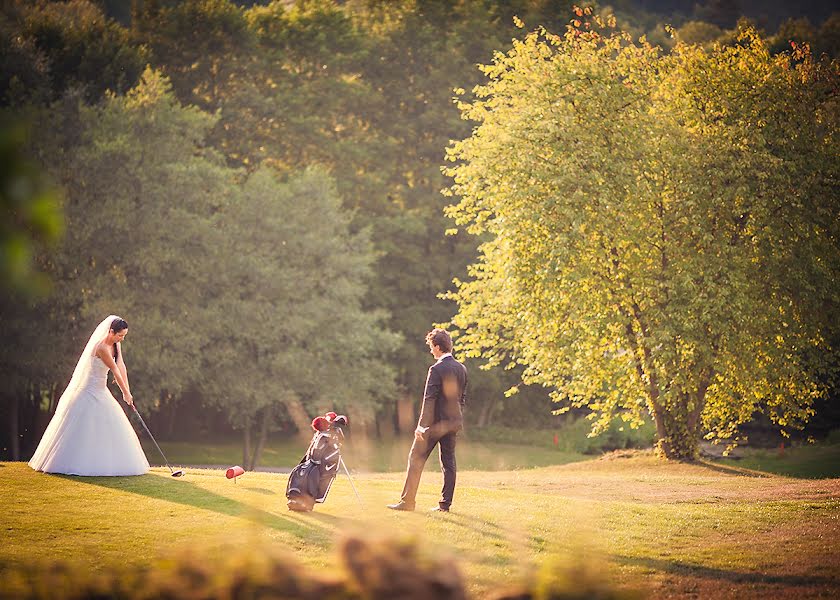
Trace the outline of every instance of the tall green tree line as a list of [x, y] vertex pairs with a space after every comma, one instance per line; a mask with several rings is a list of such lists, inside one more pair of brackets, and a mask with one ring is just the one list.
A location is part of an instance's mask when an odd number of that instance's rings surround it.
[[[446, 320], [452, 311], [435, 296], [474, 253], [472, 242], [438, 241], [445, 226], [439, 189], [446, 184], [438, 169], [447, 140], [465, 127], [451, 103], [451, 89], [474, 71], [473, 64], [502, 41], [512, 13], [530, 5], [510, 6], [506, 14], [474, 1], [451, 7], [437, 3], [361, 3], [343, 7], [331, 2], [274, 3], [245, 10], [230, 2], [134, 3], [130, 28], [108, 20], [92, 3], [78, 0], [66, 3], [12, 4], [5, 12], [5, 102], [11, 106], [52, 104], [53, 113], [80, 102], [96, 106], [107, 89], [122, 95], [136, 82], [143, 64], [150, 61], [168, 76], [179, 102], [214, 114], [196, 145], [213, 149], [226, 166], [252, 173], [268, 166], [284, 178], [316, 165], [329, 174], [345, 207], [353, 209], [352, 232], [368, 231], [379, 259], [363, 303], [366, 309], [386, 309], [389, 329], [401, 332], [404, 340], [389, 364], [397, 364], [399, 390], [389, 406], [380, 404], [375, 425], [383, 432], [390, 430], [399, 405], [404, 423], [412, 421], [413, 403], [427, 360], [421, 337], [433, 322]], [[149, 368], [149, 379], [166, 383], [154, 394], [171, 424], [191, 379], [188, 371], [161, 373]], [[510, 384], [491, 376], [475, 378], [476, 419], [486, 423], [499, 408], [502, 390]], [[59, 145], [70, 152], [79, 135], [68, 118], [55, 126], [65, 137]], [[205, 288], [205, 275], [194, 270], [181, 275], [188, 292]], [[143, 161], [136, 162], [135, 179], [141, 188], [155, 172]], [[463, 42], [478, 30], [493, 34], [464, 49]], [[204, 187], [210, 209], [225, 189]], [[75, 275], [53, 264], [51, 273], [58, 282]], [[76, 261], [81, 250], [68, 241], [61, 251]], [[387, 364], [378, 387], [387, 391], [392, 381]], [[97, 190], [113, 182], [85, 180], [86, 190]], [[74, 314], [75, 307], [55, 308], [54, 315]], [[96, 195], [86, 209], [93, 211], [105, 195]], [[41, 397], [30, 388], [30, 404], [37, 405]], [[280, 410], [273, 418], [290, 421], [293, 417]], [[164, 332], [148, 323], [150, 337]], [[221, 406], [200, 390], [209, 406]], [[199, 300], [185, 293], [184, 306]], [[302, 411], [296, 411], [294, 420], [300, 428]], [[388, 335], [381, 346], [393, 349]], [[167, 261], [164, 249], [154, 259]], [[66, 178], [61, 183], [71, 187], [77, 182]], [[168, 285], [164, 276], [153, 284]], [[39, 132], [49, 131], [52, 125], [38, 127]], [[45, 154], [44, 165], [56, 161]], [[481, 407], [483, 396], [493, 400]]]
[[[441, 237], [449, 224], [442, 214], [447, 200], [438, 193], [451, 183], [439, 170], [448, 141], [468, 137], [473, 125], [462, 117], [452, 100], [454, 87], [471, 89], [481, 78], [475, 64], [487, 62], [495, 51], [507, 48], [516, 33], [513, 16], [560, 31], [572, 16], [570, 4], [543, 0], [442, 2], [418, 0], [387, 2], [378, 0], [270, 2], [244, 7], [228, 0], [134, 1], [125, 26], [106, 18], [94, 3], [84, 0], [65, 2], [7, 3], [0, 21], [3, 101], [7, 106], [52, 106], [49, 110], [71, 114], [74, 106], [99, 106], [110, 90], [120, 97], [136, 86], [147, 62], [166, 77], [173, 89], [168, 101], [212, 115], [180, 150], [209, 157], [240, 181], [236, 194], [246, 197], [270, 178], [267, 169], [292, 187], [276, 192], [278, 207], [297, 198], [290, 190], [296, 186], [339, 200], [351, 219], [345, 224], [347, 236], [369, 236], [375, 259], [358, 302], [366, 315], [374, 315], [384, 327], [381, 360], [388, 365], [381, 389], [397, 392], [377, 395], [364, 419], [385, 434], [397, 421], [412, 427], [413, 407], [428, 358], [421, 338], [432, 322], [446, 322], [456, 310], [455, 302], [436, 297], [476, 256], [476, 240], [463, 234]], [[521, 418], [522, 408], [534, 404], [546, 409], [545, 393], [527, 388], [520, 396], [502, 400], [502, 392], [517, 381], [513, 372], [478, 373], [473, 368], [470, 420], [486, 424], [494, 418]], [[149, 371], [152, 381], [170, 380], [154, 394], [171, 423], [187, 398], [202, 397], [207, 406], [222, 410], [223, 387], [196, 389], [193, 377]], [[270, 422], [303, 423], [302, 413], [314, 410], [318, 399], [303, 387], [289, 395], [284, 409], [271, 413], [255, 394], [243, 403], [256, 407], [254, 414], [235, 424], [245, 432], [271, 427]], [[264, 258], [265, 277], [271, 277], [268, 258], [280, 248], [269, 249], [275, 232], [254, 230], [254, 239], [242, 238], [245, 255]], [[208, 275], [189, 269], [180, 274], [187, 307], [207, 300], [196, 291], [209, 289]], [[219, 220], [228, 186], [204, 185], [206, 207], [233, 238], [238, 230], [232, 222]], [[85, 142], [70, 118], [37, 131], [66, 136], [55, 147], [68, 149]], [[158, 172], [147, 162], [137, 161], [134, 178], [143, 185]], [[236, 280], [233, 262], [211, 274], [227, 287]], [[307, 186], [305, 173], [319, 173], [325, 188]], [[186, 170], [183, 181], [199, 184], [213, 180]], [[101, 185], [94, 182], [63, 178], [64, 185]], [[74, 315], [72, 307], [53, 311], [54, 316]], [[101, 193], [86, 210], [93, 211], [106, 195]], [[164, 265], [169, 259], [159, 252], [149, 254]], [[55, 272], [59, 279], [76, 276], [68, 270]], [[40, 401], [30, 385], [31, 404]], [[152, 336], [164, 333], [148, 323]], [[168, 160], [179, 163], [178, 154], [167, 154]], [[78, 260], [81, 248], [67, 251]], [[168, 285], [163, 275], [153, 285]], [[388, 330], [399, 334], [397, 345]], [[201, 246], [190, 250], [203, 256]]]
[[[514, 2], [508, 6], [471, 0], [449, 3], [416, 1], [338, 3], [320, 0], [289, 4], [278, 2], [243, 10], [226, 1], [186, 2], [168, 6], [148, 3], [134, 14], [133, 29], [172, 80], [181, 101], [221, 113], [210, 140], [232, 162], [250, 169], [265, 162], [284, 172], [316, 163], [323, 165], [335, 176], [344, 204], [356, 210], [356, 226], [370, 226], [380, 259], [367, 304], [385, 309], [390, 316], [389, 325], [405, 339], [395, 356], [401, 393], [393, 411], [413, 420], [412, 405], [424, 375], [427, 357], [420, 339], [433, 322], [447, 321], [453, 307], [436, 296], [476, 253], [473, 241], [462, 237], [440, 238], [447, 225], [442, 211], [445, 201], [438, 192], [447, 184], [439, 169], [447, 141], [469, 131], [452, 103], [453, 88], [478, 80], [475, 65], [506, 44], [512, 34], [512, 16], [516, 13], [555, 18], [568, 11], [568, 5], [550, 7], [546, 2]], [[490, 397], [499, 398], [504, 387], [488, 379]]]
[[233, 428], [243, 433], [245, 466], [256, 466], [267, 435], [282, 416], [302, 429], [308, 426], [307, 413], [332, 407], [353, 411], [356, 426], [372, 428], [376, 409], [393, 394], [393, 375], [386, 359], [398, 339], [382, 324], [382, 315], [361, 306], [373, 258], [368, 231], [350, 229], [350, 215], [341, 205], [331, 176], [317, 167], [285, 178], [269, 168], [248, 172], [231, 166], [204, 140], [217, 118], [194, 107], [183, 107], [173, 94], [167, 78], [149, 69], [135, 88], [92, 106], [71, 95], [47, 107], [29, 109], [37, 131], [30, 150], [65, 191], [65, 236], [44, 267], [53, 279], [54, 293], [38, 300], [15, 295], [4, 298], [1, 315], [5, 341], [0, 356], [4, 372], [13, 374], [2, 391], [18, 407], [22, 399], [53, 407], [95, 319], [115, 310], [128, 318], [133, 339], [124, 347], [135, 395], [142, 410], [170, 410], [168, 404], [189, 388], [199, 389], [206, 407], [220, 410]]

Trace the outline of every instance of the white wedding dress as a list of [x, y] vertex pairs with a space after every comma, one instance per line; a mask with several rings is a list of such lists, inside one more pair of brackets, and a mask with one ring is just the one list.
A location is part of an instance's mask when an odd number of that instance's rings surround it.
[[57, 409], [46, 430], [29, 464], [34, 469], [42, 472], [86, 476], [120, 476], [141, 475], [148, 472], [149, 465], [135, 432], [125, 413], [107, 387], [108, 368], [99, 357], [83, 354], [73, 378], [59, 401]]

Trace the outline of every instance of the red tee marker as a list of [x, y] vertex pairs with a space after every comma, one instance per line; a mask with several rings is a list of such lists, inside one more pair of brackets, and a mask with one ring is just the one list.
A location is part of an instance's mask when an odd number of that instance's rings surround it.
[[229, 479], [233, 479], [236, 484], [236, 478], [244, 474], [244, 469], [240, 466], [234, 466], [227, 469], [226, 472], [226, 477]]

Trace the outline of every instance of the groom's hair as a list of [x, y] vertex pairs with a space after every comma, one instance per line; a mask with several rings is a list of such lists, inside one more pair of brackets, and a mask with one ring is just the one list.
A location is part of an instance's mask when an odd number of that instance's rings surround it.
[[437, 346], [445, 353], [451, 352], [453, 347], [451, 336], [445, 329], [436, 328], [426, 334], [426, 343]]

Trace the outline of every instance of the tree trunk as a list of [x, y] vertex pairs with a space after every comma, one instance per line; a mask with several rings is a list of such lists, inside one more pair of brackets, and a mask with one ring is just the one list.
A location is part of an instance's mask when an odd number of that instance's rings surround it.
[[655, 373], [650, 373], [650, 354], [648, 349], [644, 347], [643, 340], [640, 340], [633, 326], [631, 313], [618, 302], [616, 306], [624, 321], [625, 333], [627, 341], [633, 357], [639, 384], [642, 386], [651, 403], [651, 412], [654, 418], [657, 432], [657, 437], [661, 440], [667, 437], [661, 409], [659, 405], [659, 391], [657, 386]]
[[488, 426], [492, 423], [492, 415], [496, 406], [496, 400], [492, 399], [489, 399], [482, 405], [477, 425], [480, 428]]
[[[617, 310], [624, 322], [626, 339], [633, 356], [639, 383], [647, 394], [650, 404], [650, 411], [654, 419], [657, 435], [657, 448], [667, 459], [682, 460], [696, 460], [699, 438], [699, 418], [708, 383], [699, 385], [697, 392], [697, 403], [690, 406], [687, 398], [694, 397], [690, 394], [675, 394], [663, 399], [660, 386], [659, 373], [649, 344], [651, 337], [648, 321], [638, 302], [633, 300], [627, 305], [623, 305], [620, 287], [613, 292]], [[619, 255], [617, 248], [613, 246], [608, 251], [616, 276], [622, 279], [622, 285], [632, 294], [632, 288], [626, 278], [621, 278]], [[667, 256], [663, 253], [663, 271], [667, 266]], [[671, 379], [666, 372], [661, 375], [666, 383]]]
[[264, 410], [259, 434], [248, 469], [249, 470], [255, 470], [261, 457], [265, 444], [267, 438], [268, 430], [273, 420], [273, 406], [269, 405]]
[[177, 421], [178, 403], [177, 399], [167, 393], [165, 395], [168, 400], [168, 416], [166, 429], [167, 435], [170, 439], [174, 437], [175, 429]]
[[50, 399], [49, 412], [50, 418], [54, 415], [58, 402], [59, 398], [58, 391], [58, 383], [52, 383], [50, 390]]
[[[648, 327], [638, 304], [634, 302], [631, 306], [632, 313], [619, 306], [619, 310], [624, 317], [626, 334], [635, 359], [635, 363], [640, 382], [646, 388], [657, 433], [657, 448], [667, 459], [692, 460], [696, 452], [696, 440], [692, 443], [686, 433], [686, 422], [679, 426], [680, 417], [672, 414], [673, 409], [662, 405], [658, 375], [651, 351], [647, 343], [650, 338]], [[631, 323], [631, 314], [639, 329], [640, 337]]]
[[656, 450], [662, 454], [666, 458], [670, 459], [674, 458], [671, 454], [670, 444], [668, 442], [668, 437], [667, 428], [665, 422], [665, 416], [663, 415], [661, 410], [654, 409], [652, 412], [656, 429], [656, 434], [657, 440], [655, 446]]
[[397, 397], [396, 403], [397, 421], [397, 432], [402, 433], [414, 431], [416, 424], [416, 419], [411, 395], [407, 393], [403, 393]]
[[243, 469], [248, 470], [248, 465], [251, 455], [251, 424], [246, 424], [243, 431], [244, 434], [243, 459], [242, 463]]
[[16, 461], [20, 460], [19, 424], [19, 399], [18, 394], [12, 393], [10, 397], [9, 430], [10, 440], [11, 460]]
[[352, 428], [354, 439], [361, 440], [367, 440], [371, 439], [371, 434], [375, 429], [376, 415], [367, 407], [358, 407], [353, 415], [348, 415], [350, 425]]
[[286, 393], [283, 397], [283, 403], [292, 421], [298, 430], [298, 435], [307, 439], [311, 431], [311, 419], [299, 398], [294, 393]]
[[691, 461], [696, 460], [698, 454], [700, 433], [697, 423], [692, 423], [692, 413], [688, 409], [688, 404], [686, 399], [692, 395], [686, 392], [678, 406], [671, 406], [669, 410], [659, 407], [654, 413], [658, 439], [657, 448], [668, 460]]
[[395, 437], [397, 429], [397, 414], [392, 410], [380, 415], [379, 415], [375, 422], [377, 439], [382, 440], [391, 440]]
[[705, 396], [714, 376], [715, 370], [709, 367], [703, 373], [700, 380], [698, 388], [694, 397], [694, 401], [693, 406], [689, 407], [688, 420], [689, 431], [699, 438], [701, 433], [700, 426], [700, 420], [705, 404]]

